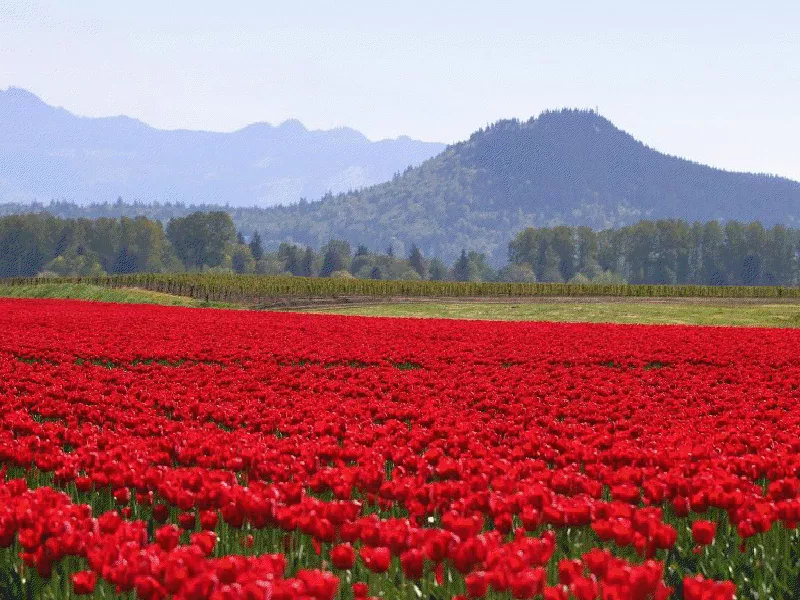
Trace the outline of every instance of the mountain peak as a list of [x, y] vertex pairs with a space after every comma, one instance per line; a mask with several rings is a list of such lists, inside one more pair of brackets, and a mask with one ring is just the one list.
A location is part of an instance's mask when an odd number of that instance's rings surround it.
[[538, 117], [532, 117], [526, 121], [514, 118], [501, 119], [490, 124], [485, 128], [475, 132], [479, 134], [485, 131], [521, 131], [539, 126], [558, 127], [594, 126], [614, 130], [619, 130], [612, 122], [594, 110], [586, 109], [563, 108], [554, 110], [547, 110], [540, 113]]
[[349, 127], [338, 127], [330, 130], [330, 133], [335, 133], [339, 139], [346, 140], [352, 143], [369, 143], [368, 138], [361, 132]]
[[302, 122], [297, 119], [292, 118], [284, 121], [277, 128], [282, 131], [294, 133], [304, 133], [309, 130], [304, 126]]
[[257, 122], [245, 126], [233, 133], [264, 133], [273, 131], [276, 128], [268, 122]]
[[10, 86], [7, 90], [4, 91], [0, 90], [0, 102], [8, 103], [20, 107], [24, 106], [33, 107], [46, 107], [47, 105], [36, 95], [29, 91], [19, 87]]
[[614, 131], [620, 130], [609, 120], [600, 114], [595, 110], [587, 109], [565, 109], [558, 110], [544, 111], [535, 119], [531, 119], [528, 124], [555, 125], [596, 128], [598, 130], [606, 129]]
[[0, 93], [5, 95], [7, 98], [18, 99], [22, 99], [31, 101], [42, 102], [40, 98], [31, 92], [23, 88], [14, 86], [10, 86], [5, 90], [0, 92]]

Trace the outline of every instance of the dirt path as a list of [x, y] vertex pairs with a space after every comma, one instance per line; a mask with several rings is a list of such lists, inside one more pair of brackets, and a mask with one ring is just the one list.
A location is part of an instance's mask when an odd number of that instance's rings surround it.
[[462, 297], [441, 296], [437, 297], [388, 297], [384, 298], [368, 297], [312, 298], [282, 298], [259, 303], [256, 308], [278, 310], [299, 310], [321, 308], [340, 308], [369, 305], [439, 303], [457, 304], [466, 303], [523, 305], [528, 304], [594, 304], [601, 303], [677, 305], [734, 306], [782, 304], [800, 304], [800, 298], [706, 298], [606, 296], [596, 296], [586, 297], [574, 296], [568, 297], [552, 296], [500, 297]]

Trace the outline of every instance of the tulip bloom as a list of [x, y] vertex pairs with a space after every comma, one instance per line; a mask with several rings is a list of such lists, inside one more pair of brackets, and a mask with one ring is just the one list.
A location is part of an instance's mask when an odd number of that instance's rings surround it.
[[335, 568], [343, 570], [349, 570], [355, 565], [355, 552], [350, 544], [345, 543], [334, 547], [330, 552], [331, 562]]
[[82, 571], [72, 575], [71, 579], [72, 581], [74, 592], [79, 595], [86, 595], [91, 594], [94, 592], [97, 581], [97, 574], [92, 571]]
[[425, 559], [422, 551], [416, 548], [413, 548], [403, 553], [400, 558], [401, 567], [406, 578], [411, 579], [419, 579], [423, 576], [424, 572]]
[[699, 546], [704, 546], [712, 543], [716, 534], [716, 523], [709, 521], [694, 521], [691, 528], [694, 541]]
[[391, 558], [389, 549], [385, 547], [372, 548], [368, 546], [366, 546], [361, 549], [361, 556], [366, 567], [371, 571], [378, 573], [384, 573], [389, 569]]

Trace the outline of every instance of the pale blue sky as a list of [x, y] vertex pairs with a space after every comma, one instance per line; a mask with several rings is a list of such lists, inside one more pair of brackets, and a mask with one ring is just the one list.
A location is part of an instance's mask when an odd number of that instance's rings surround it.
[[239, 2], [177, 1], [141, 2], [0, 0], [0, 90], [12, 85], [29, 89], [50, 103], [86, 116], [127, 114], [157, 127], [231, 131], [253, 122], [297, 118], [311, 128], [354, 127], [373, 139], [409, 135], [419, 139], [452, 142], [466, 138], [473, 130], [503, 117], [529, 118], [550, 107], [594, 107], [620, 127], [659, 150], [729, 169], [767, 172], [800, 178], [800, 1], [751, 2], [647, 2], [423, 1]]

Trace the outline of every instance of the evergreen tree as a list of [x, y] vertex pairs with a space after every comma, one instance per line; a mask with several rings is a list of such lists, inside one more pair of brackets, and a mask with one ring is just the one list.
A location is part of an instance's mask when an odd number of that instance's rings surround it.
[[297, 275], [307, 277], [311, 277], [313, 274], [313, 266], [315, 258], [315, 254], [311, 248], [307, 248], [300, 261]]
[[231, 253], [231, 265], [234, 272], [242, 274], [243, 273], [253, 272], [255, 268], [253, 257], [249, 247], [245, 244], [236, 244]]
[[295, 275], [300, 275], [301, 263], [303, 256], [303, 250], [295, 245], [284, 242], [280, 244], [277, 253], [277, 259], [283, 263], [283, 270], [287, 271]]
[[412, 244], [412, 246], [409, 257], [409, 265], [418, 273], [421, 278], [424, 278], [426, 269], [422, 253], [416, 245], [417, 244]]
[[453, 269], [453, 276], [456, 281], [470, 281], [471, 276], [469, 259], [465, 250], [463, 248], [460, 256], [455, 263]]
[[262, 259], [264, 254], [261, 237], [257, 230], [253, 236], [250, 242], [249, 246], [252, 256], [254, 260], [258, 261]]

